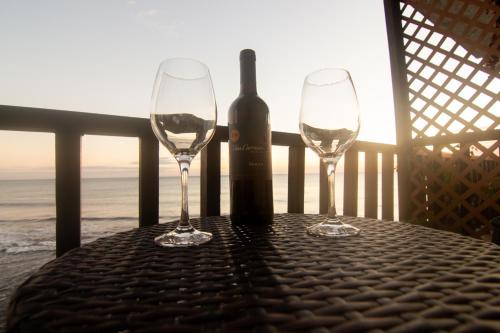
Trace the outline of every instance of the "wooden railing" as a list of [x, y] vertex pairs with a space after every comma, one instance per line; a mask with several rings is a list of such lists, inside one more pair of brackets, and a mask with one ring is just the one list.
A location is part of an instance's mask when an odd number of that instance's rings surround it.
[[152, 131], [149, 119], [116, 116], [96, 114], [10, 106], [0, 106], [0, 130], [47, 132], [55, 133], [56, 204], [56, 252], [58, 256], [73, 248], [80, 246], [81, 199], [80, 189], [81, 183], [81, 136], [87, 134], [132, 137], [139, 137], [139, 225], [144, 226], [153, 224], [158, 222], [159, 190], [159, 144]]
[[[220, 156], [221, 142], [228, 142], [228, 128], [225, 126], [218, 126], [214, 136], [207, 146], [202, 150], [201, 157], [201, 216], [216, 216], [220, 215]], [[291, 213], [303, 213], [304, 201], [304, 181], [305, 159], [305, 146], [299, 134], [279, 132], [272, 132], [272, 145], [279, 146], [289, 146], [288, 179], [288, 207], [287, 211]]]
[[[358, 164], [360, 152], [365, 153], [365, 205], [364, 209], [366, 217], [378, 218], [378, 153], [382, 154], [382, 219], [394, 219], [394, 158], [396, 151], [396, 145], [357, 141], [345, 155], [344, 170], [344, 194], [343, 215], [358, 216], [357, 202], [358, 194], [358, 178], [359, 172]], [[220, 143], [228, 141], [228, 129], [224, 126], [218, 126], [214, 137], [202, 152], [201, 216], [215, 216], [220, 215]], [[305, 160], [305, 146], [299, 134], [272, 132], [272, 144], [276, 146], [289, 146], [288, 161], [288, 205], [287, 212], [292, 213], [304, 213], [304, 182]], [[320, 192], [319, 213], [326, 213], [328, 208], [327, 179], [326, 168], [320, 164]]]
[[[86, 134], [133, 137], [139, 137], [139, 226], [145, 226], [158, 223], [159, 193], [159, 144], [152, 131], [149, 119], [108, 115], [0, 105], [0, 130], [48, 132], [55, 133], [56, 177], [56, 255], [61, 255], [71, 249], [80, 246], [81, 198], [80, 190], [81, 182], [81, 136]], [[358, 162], [358, 152], [365, 152], [365, 216], [377, 218], [378, 196], [377, 184], [378, 170], [378, 153], [382, 154], [382, 219], [392, 219], [394, 215], [394, 158], [397, 148], [393, 145], [357, 141], [346, 154], [344, 172], [344, 215], [357, 216]], [[221, 166], [220, 161], [221, 143], [228, 141], [228, 131], [226, 126], [218, 126], [214, 136], [201, 155], [201, 175], [200, 212], [201, 216], [220, 215], [220, 184]], [[287, 211], [291, 213], [304, 213], [304, 190], [305, 146], [298, 134], [279, 132], [272, 132], [272, 145], [289, 146], [288, 181], [288, 204]], [[320, 166], [320, 194], [319, 211], [324, 214], [327, 209], [327, 185], [325, 168]]]
[[[364, 217], [379, 218], [390, 220], [394, 218], [394, 179], [396, 147], [395, 145], [358, 141], [345, 153], [344, 168], [344, 192], [343, 215], [352, 216], [359, 216], [358, 205], [358, 180], [359, 170], [358, 163], [363, 160], [359, 158], [359, 153], [364, 153], [364, 189]], [[327, 209], [327, 181], [325, 167], [320, 167], [320, 213], [326, 213]], [[380, 185], [378, 183], [378, 155], [381, 154], [381, 171], [382, 177]], [[381, 199], [382, 212], [381, 216], [378, 216], [379, 199]], [[381, 198], [378, 198], [378, 185], [381, 186]]]

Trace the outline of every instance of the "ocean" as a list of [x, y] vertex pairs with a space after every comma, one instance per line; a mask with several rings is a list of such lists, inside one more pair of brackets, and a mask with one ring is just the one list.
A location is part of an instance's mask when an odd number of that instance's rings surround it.
[[[0, 254], [13, 254], [37, 251], [55, 251], [55, 180], [1, 180], [0, 185]], [[138, 178], [95, 178], [82, 180], [82, 243], [86, 243], [107, 235], [137, 227], [138, 223]], [[165, 177], [160, 179], [160, 223], [171, 221], [178, 218], [180, 211], [180, 177]], [[305, 178], [305, 213], [318, 213], [319, 189], [318, 175], [308, 174]], [[273, 184], [275, 212], [287, 212], [287, 175], [273, 175]], [[189, 208], [191, 217], [199, 216], [200, 204], [200, 177], [191, 176], [189, 186]], [[227, 176], [221, 176], [221, 214], [229, 214], [229, 181]], [[342, 213], [342, 188], [337, 188], [336, 200], [339, 213]], [[338, 173], [336, 182], [339, 187], [342, 183], [342, 174]], [[364, 199], [360, 198], [360, 209]]]

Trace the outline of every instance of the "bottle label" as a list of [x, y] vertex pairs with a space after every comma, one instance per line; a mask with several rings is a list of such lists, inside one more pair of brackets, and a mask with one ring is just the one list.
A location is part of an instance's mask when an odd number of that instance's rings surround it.
[[229, 134], [230, 174], [234, 180], [257, 177], [265, 179], [272, 179], [271, 160], [271, 141], [270, 128], [267, 123], [263, 129], [259, 129], [248, 126], [237, 126], [233, 124], [229, 124]]

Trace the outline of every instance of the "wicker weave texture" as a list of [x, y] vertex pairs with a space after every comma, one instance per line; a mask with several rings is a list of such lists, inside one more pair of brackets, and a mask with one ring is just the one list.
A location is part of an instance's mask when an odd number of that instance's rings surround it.
[[321, 219], [319, 215], [276, 214], [273, 226], [263, 231], [232, 225], [226, 217], [214, 217], [193, 222], [214, 234], [214, 239], [206, 245], [192, 248], [161, 248], [153, 245], [152, 238], [174, 227], [170, 223], [120, 233], [74, 250], [46, 265], [22, 285], [13, 296], [8, 312], [8, 332], [332, 332], [500, 332], [500, 246], [455, 234], [403, 223], [352, 218], [351, 223], [363, 229], [360, 236], [347, 239], [316, 238], [306, 234], [305, 226]]

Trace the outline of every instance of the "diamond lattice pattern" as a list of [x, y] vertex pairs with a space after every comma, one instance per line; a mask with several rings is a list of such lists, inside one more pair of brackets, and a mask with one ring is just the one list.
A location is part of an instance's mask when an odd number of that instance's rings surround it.
[[412, 191], [411, 195], [414, 206], [412, 216], [414, 220], [424, 224], [430, 224], [435, 227], [481, 238], [487, 238], [490, 232], [489, 220], [500, 214], [499, 167], [499, 154], [500, 142], [496, 140], [464, 144], [457, 143], [440, 146], [430, 146], [414, 149], [412, 164]]
[[486, 1], [452, 1], [440, 0], [414, 1], [419, 8], [428, 11], [428, 18], [410, 4], [402, 4], [402, 21], [411, 113], [412, 131], [412, 138], [422, 138], [451, 134], [499, 129], [500, 104], [498, 96], [500, 92], [500, 80], [498, 70], [498, 58], [494, 53], [486, 55], [484, 49], [489, 50], [489, 44], [493, 43], [498, 46], [498, 29], [495, 24], [499, 17], [498, 12], [492, 12]]
[[499, 139], [487, 141], [465, 141], [446, 144], [433, 144], [432, 140], [448, 135], [496, 131], [499, 127], [500, 105], [499, 99], [500, 87], [498, 52], [500, 36], [496, 23], [500, 20], [498, 10], [494, 1], [467, 0], [407, 0], [401, 3], [403, 38], [406, 59], [412, 139], [431, 139], [429, 145], [424, 147], [414, 145], [411, 160], [411, 197], [414, 208], [411, 213], [413, 221], [480, 238], [488, 238], [490, 231], [489, 219], [500, 215], [500, 196]]

